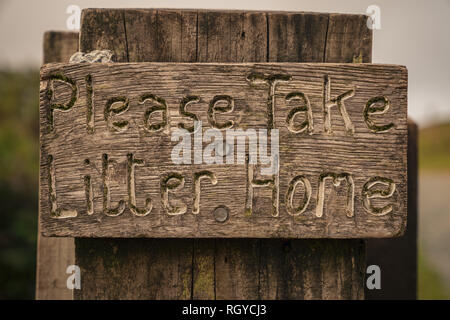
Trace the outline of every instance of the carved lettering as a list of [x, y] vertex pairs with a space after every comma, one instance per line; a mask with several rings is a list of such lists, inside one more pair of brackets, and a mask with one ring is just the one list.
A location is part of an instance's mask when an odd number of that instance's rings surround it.
[[[272, 198], [271, 215], [274, 217], [278, 217], [279, 213], [279, 174], [274, 174], [271, 179], [254, 179], [254, 166], [249, 163], [249, 157], [250, 156], [246, 155], [246, 168], [247, 176], [246, 189], [245, 212], [245, 216], [251, 216], [253, 212], [253, 188], [258, 187], [268, 187], [272, 189]], [[278, 163], [278, 158], [276, 158], [274, 162]]]
[[252, 73], [247, 76], [247, 81], [254, 85], [259, 84], [264, 84], [268, 85], [267, 113], [267, 129], [274, 129], [274, 118], [275, 100], [276, 84], [283, 82], [287, 82], [291, 80], [292, 76], [285, 74], [275, 74], [265, 75], [261, 73]]
[[[152, 94], [146, 94], [141, 96], [140, 100], [140, 104], [146, 104], [148, 101], [151, 105], [146, 111], [144, 117], [144, 121], [145, 129], [151, 132], [157, 132], [166, 128], [168, 130], [169, 125], [168, 120], [167, 111], [168, 113], [168, 108], [165, 99], [159, 97]], [[151, 121], [151, 116], [155, 113], [160, 113], [162, 117], [162, 121], [152, 124]]]
[[332, 133], [331, 120], [331, 107], [337, 106], [340, 113], [343, 119], [347, 134], [354, 134], [355, 128], [346, 110], [345, 106], [344, 101], [354, 96], [355, 94], [355, 89], [348, 90], [344, 93], [333, 99], [330, 98], [331, 92], [331, 85], [330, 78], [327, 74], [324, 78], [323, 95], [324, 124], [324, 131], [329, 134]]
[[[86, 202], [87, 212], [88, 215], [92, 215], [94, 212], [93, 197], [93, 189], [91, 181], [91, 176], [89, 175], [85, 175], [84, 177], [85, 191]], [[85, 159], [84, 163], [86, 164], [84, 165], [90, 165], [90, 161], [89, 159]]]
[[[49, 132], [53, 131], [54, 127], [54, 123], [53, 114], [55, 109], [63, 111], [69, 111], [74, 105], [77, 99], [77, 94], [78, 90], [75, 81], [68, 77], [62, 74], [53, 74], [49, 76], [46, 93], [46, 97], [48, 105], [47, 110], [47, 131]], [[53, 99], [54, 95], [54, 82], [61, 82], [67, 85], [71, 88], [71, 96], [69, 101], [65, 103], [51, 103]]]
[[[221, 123], [217, 122], [216, 117], [216, 113], [221, 113], [226, 114], [231, 113], [234, 109], [234, 100], [231, 96], [225, 95], [216, 95], [211, 101], [209, 105], [208, 114], [208, 119], [212, 126], [218, 129], [228, 129], [234, 126], [234, 120], [228, 120]], [[224, 107], [219, 105], [225, 103], [227, 104]]]
[[56, 188], [56, 184], [55, 169], [52, 155], [48, 155], [48, 171], [49, 169], [48, 176], [49, 194], [50, 208], [51, 206], [50, 216], [53, 218], [63, 219], [64, 218], [72, 218], [77, 216], [77, 211], [70, 209], [64, 209], [58, 208], [57, 201]]
[[[380, 115], [384, 114], [389, 110], [390, 106], [390, 101], [386, 98], [382, 96], [378, 96], [370, 99], [367, 103], [364, 109], [364, 120], [367, 126], [372, 132], [379, 133], [385, 132], [394, 127], [394, 123], [390, 123], [385, 125], [376, 125], [372, 119], [370, 119], [370, 115]], [[378, 103], [382, 103], [384, 105], [379, 107], [373, 106]]]
[[163, 206], [169, 215], [180, 215], [186, 213], [188, 207], [181, 200], [177, 199], [173, 200], [173, 205], [169, 200], [169, 192], [175, 192], [183, 188], [185, 183], [185, 179], [182, 174], [176, 173], [169, 173], [161, 179], [161, 197]]
[[127, 182], [129, 203], [129, 207], [132, 213], [137, 216], [144, 216], [148, 215], [151, 211], [153, 207], [152, 203], [151, 198], [146, 198], [145, 208], [141, 208], [137, 207], [136, 202], [135, 179], [135, 166], [143, 164], [143, 160], [134, 158], [133, 154], [127, 154]]
[[215, 174], [213, 172], [204, 170], [206, 171], [196, 172], [194, 175], [194, 201], [193, 214], [198, 214], [200, 211], [200, 201], [201, 185], [201, 181], [204, 180], [208, 179], [212, 185], [216, 185], [217, 183], [217, 178]]
[[[180, 104], [179, 110], [180, 114], [187, 117], [193, 119], [194, 123], [199, 120], [196, 114], [186, 111], [187, 107], [191, 104], [200, 102], [200, 98], [197, 96], [188, 96], [184, 98], [183, 98]], [[188, 126], [183, 123], [179, 123], [178, 126], [179, 128], [184, 129], [191, 133], [194, 132], [194, 125], [190, 126]]]
[[[376, 216], [382, 216], [387, 214], [393, 211], [393, 204], [388, 204], [382, 207], [377, 207], [373, 206], [371, 200], [376, 198], [385, 199], [392, 197], [396, 189], [396, 185], [392, 179], [377, 176], [369, 179], [364, 185], [362, 190], [363, 204], [364, 209], [369, 213]], [[376, 184], [380, 184], [385, 186], [385, 190], [379, 189], [374, 189]]]
[[[286, 96], [285, 100], [288, 102], [294, 100], [300, 100], [303, 106], [295, 107], [289, 112], [286, 120], [287, 126], [289, 130], [294, 133], [299, 133], [306, 132], [311, 135], [313, 132], [313, 119], [312, 110], [309, 99], [304, 93], [300, 92], [291, 92]], [[297, 114], [302, 112], [306, 113], [305, 114], [305, 120], [299, 125], [295, 127], [294, 121]]]
[[115, 132], [122, 132], [128, 129], [129, 122], [125, 120], [119, 121], [114, 121], [112, 116], [124, 114], [129, 108], [129, 101], [127, 97], [121, 96], [117, 96], [119, 97], [114, 97], [109, 99], [106, 104], [104, 112], [104, 118], [110, 131]]
[[336, 187], [340, 186], [341, 182], [345, 181], [347, 185], [347, 196], [346, 207], [345, 209], [347, 217], [353, 217], [354, 213], [354, 186], [353, 179], [351, 174], [345, 173], [335, 174], [337, 173], [325, 173], [320, 175], [319, 182], [317, 200], [316, 217], [322, 217], [323, 213], [325, 193], [325, 184], [326, 180], [331, 180], [333, 185]]
[[85, 77], [86, 87], [86, 96], [87, 108], [86, 117], [87, 129], [88, 133], [93, 133], [94, 131], [94, 106], [93, 101], [94, 97], [93, 84], [92, 76], [89, 74]]
[[[288, 213], [293, 216], [297, 216], [305, 212], [309, 204], [311, 198], [312, 190], [311, 185], [308, 179], [305, 176], [301, 175], [295, 177], [290, 181], [288, 189], [286, 196], [286, 208]], [[304, 190], [303, 200], [298, 207], [294, 208], [293, 201], [294, 196], [296, 188], [298, 184], [303, 184]]]
[[109, 170], [109, 166], [114, 162], [109, 159], [107, 154], [102, 154], [102, 171], [103, 193], [103, 213], [108, 216], [117, 216], [121, 215], [124, 211], [125, 207], [125, 200], [120, 200], [118, 204], [115, 208], [109, 208], [110, 200], [111, 202], [110, 196], [110, 192], [109, 185], [110, 181]]

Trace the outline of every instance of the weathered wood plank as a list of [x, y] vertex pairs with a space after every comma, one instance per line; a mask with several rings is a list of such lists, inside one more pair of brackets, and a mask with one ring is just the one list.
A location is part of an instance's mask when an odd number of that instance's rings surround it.
[[[36, 299], [40, 300], [49, 299], [53, 300], [58, 299], [72, 299], [72, 291], [67, 288], [66, 280], [68, 276], [66, 272], [67, 267], [74, 264], [75, 258], [73, 238], [56, 238], [42, 237], [38, 229], [37, 253], [36, 274]], [[44, 34], [43, 45], [43, 63], [62, 62], [68, 62], [72, 54], [78, 51], [78, 32], [73, 32], [48, 31]]]
[[[379, 65], [317, 64], [181, 64], [144, 63], [140, 64], [44, 65], [41, 75], [41, 209], [43, 213], [43, 232], [50, 235], [88, 237], [228, 237], [333, 238], [388, 237], [401, 235], [404, 231], [406, 206], [406, 69], [398, 66]], [[216, 163], [207, 164], [207, 140], [181, 165], [181, 158], [173, 156], [173, 149], [181, 145], [172, 136], [183, 123], [187, 127], [193, 124], [178, 110], [183, 97], [199, 95], [198, 112], [191, 110], [203, 124], [203, 132], [214, 127], [225, 143], [219, 130], [226, 121], [234, 121], [233, 129], [266, 129], [269, 125], [279, 130], [279, 172], [260, 175], [260, 167], [240, 160], [237, 143], [231, 157], [232, 164], [226, 164], [226, 157], [216, 157]], [[301, 90], [310, 103], [309, 130], [298, 131], [299, 122], [293, 124], [286, 119], [295, 111], [304, 122], [306, 115], [288, 98]], [[261, 75], [281, 74], [290, 79], [279, 85], [275, 91], [274, 106], [268, 97], [266, 85], [257, 85], [247, 79]], [[234, 109], [225, 115], [212, 116], [211, 101], [224, 94], [233, 100]], [[327, 119], [323, 102], [347, 93], [351, 90], [352, 94], [332, 104], [341, 104], [341, 114], [336, 111]], [[257, 187], [268, 189], [272, 195], [258, 201], [248, 195]], [[216, 220], [214, 210], [222, 206], [229, 210], [226, 222]], [[156, 117], [150, 118], [149, 111], [157, 105], [164, 106], [162, 121]], [[79, 90], [78, 98], [68, 112], [60, 112], [71, 100], [75, 87]], [[88, 74], [93, 80], [93, 102], [84, 87]], [[206, 170], [208, 174], [199, 189], [195, 188], [196, 175]], [[272, 185], [260, 186], [257, 179], [275, 179]], [[192, 162], [203, 151], [204, 162], [197, 164]], [[194, 142], [190, 142], [185, 152], [192, 152]], [[169, 185], [174, 182], [183, 183], [178, 189]], [[120, 112], [111, 109], [115, 100]], [[186, 140], [198, 139], [188, 133]], [[222, 130], [227, 136], [234, 133], [230, 130]], [[268, 109], [271, 104], [274, 112], [272, 117]], [[85, 120], [91, 111], [93, 120]], [[389, 101], [389, 109], [381, 101]], [[256, 140], [249, 147], [256, 146]]]

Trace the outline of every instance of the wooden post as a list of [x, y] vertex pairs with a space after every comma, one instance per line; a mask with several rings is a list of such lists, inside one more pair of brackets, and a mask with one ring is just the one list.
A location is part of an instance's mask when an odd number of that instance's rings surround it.
[[[75, 247], [73, 238], [56, 238], [42, 237], [40, 231], [38, 232], [37, 251], [36, 288], [36, 299], [42, 300], [47, 299], [53, 300], [58, 299], [64, 300], [68, 299], [72, 299], [72, 291], [67, 288], [66, 283], [67, 276], [66, 271], [67, 267], [74, 264], [75, 260]], [[78, 51], [78, 44], [79, 36], [78, 32], [63, 32], [51, 31], [44, 34], [43, 45], [43, 63], [62, 62], [68, 62], [71, 55]]]
[[[75, 263], [81, 267], [81, 290], [75, 290], [75, 299], [362, 299], [364, 295], [365, 245], [362, 240], [323, 240], [197, 239], [96, 239], [76, 238]], [[371, 62], [372, 33], [366, 26], [366, 17], [362, 15], [260, 12], [189, 10], [131, 10], [89, 9], [83, 11], [80, 35], [80, 50], [86, 52], [97, 49], [111, 49], [115, 54], [118, 62], [142, 62], [146, 61], [179, 62], [263, 62], [269, 61], [289, 62]]]
[[367, 265], [378, 265], [381, 270], [381, 290], [368, 290], [366, 286], [366, 295], [367, 299], [417, 299], [417, 231], [418, 227], [417, 222], [418, 208], [417, 204], [418, 194], [418, 156], [417, 152], [418, 134], [418, 127], [412, 120], [408, 120], [408, 208], [407, 227], [406, 232], [403, 237], [388, 239], [371, 239], [367, 241]]
[[73, 54], [78, 51], [79, 34], [78, 32], [62, 31], [50, 31], [44, 33], [43, 46], [43, 64], [50, 63], [63, 62], [67, 63]]

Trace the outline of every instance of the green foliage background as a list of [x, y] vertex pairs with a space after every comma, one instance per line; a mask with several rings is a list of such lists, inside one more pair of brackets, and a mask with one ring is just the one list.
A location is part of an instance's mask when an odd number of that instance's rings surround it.
[[421, 130], [419, 138], [419, 164], [421, 170], [432, 171], [443, 171], [450, 172], [450, 123], [442, 123]]
[[35, 70], [20, 73], [5, 71], [0, 71], [0, 299], [29, 299], [34, 298], [35, 268], [38, 204], [38, 168], [39, 164], [38, 129], [38, 107], [39, 73]]
[[[436, 173], [446, 175], [450, 172], [450, 123], [441, 123], [422, 129], [419, 134], [419, 168], [421, 173]], [[427, 257], [427, 252], [423, 249], [419, 251], [418, 273], [418, 295], [419, 299], [450, 299], [450, 288], [446, 287], [440, 274], [435, 269], [431, 261]], [[422, 215], [427, 215], [426, 209], [425, 212], [418, 213]]]

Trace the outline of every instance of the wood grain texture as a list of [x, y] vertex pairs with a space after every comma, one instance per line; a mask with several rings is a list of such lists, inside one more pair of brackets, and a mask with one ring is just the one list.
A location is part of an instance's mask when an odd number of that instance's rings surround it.
[[126, 28], [125, 15], [124, 10], [114, 9], [105, 10], [101, 9], [90, 9], [88, 10], [82, 10], [81, 19], [81, 25], [79, 41], [80, 45], [79, 50], [86, 53], [95, 50], [111, 50], [114, 54], [114, 61], [121, 62], [128, 62], [127, 36], [125, 32]]
[[[360, 299], [364, 294], [362, 286], [361, 276], [364, 272], [364, 244], [362, 240], [309, 240], [305, 241], [297, 240], [277, 240], [262, 241], [260, 251], [260, 298], [281, 300], [292, 299], [320, 300], [353, 299]], [[274, 252], [283, 252], [275, 259], [271, 256]]]
[[417, 262], [418, 258], [417, 254], [418, 210], [417, 202], [418, 196], [418, 157], [417, 153], [418, 143], [418, 125], [409, 119], [408, 122], [408, 166], [407, 170], [408, 180], [408, 197], [407, 228], [403, 237], [390, 239], [371, 239], [367, 241], [367, 265], [379, 265], [382, 275], [382, 285], [380, 290], [370, 290], [366, 288], [365, 294], [367, 299], [372, 300], [386, 299], [403, 300], [413, 300], [417, 299]]
[[288, 13], [268, 13], [269, 39], [269, 54], [268, 61], [277, 62], [319, 62], [323, 61], [325, 46], [326, 42], [329, 14]]
[[177, 62], [195, 62], [196, 58], [197, 32], [197, 12], [188, 10], [184, 11], [176, 10], [134, 10], [130, 9], [125, 11], [125, 22], [128, 47], [128, 61], [133, 62], [168, 61]]
[[[66, 272], [67, 267], [74, 264], [75, 258], [75, 248], [73, 238], [56, 238], [42, 237], [40, 231], [38, 232], [37, 251], [36, 278], [36, 299], [40, 300], [73, 299], [72, 290], [67, 289], [66, 281], [68, 276]], [[62, 62], [68, 62], [72, 54], [78, 51], [78, 32], [49, 31], [44, 33], [43, 46], [43, 63]]]
[[[197, 293], [209, 292], [208, 299], [257, 299], [259, 295], [259, 251], [255, 250], [260, 247], [261, 239], [194, 239], [193, 284], [197, 283], [199, 278], [213, 278], [214, 282], [202, 287], [200, 291], [197, 286], [193, 291], [193, 298], [205, 296]], [[269, 21], [266, 13], [256, 12], [221, 12], [199, 11], [198, 54], [197, 62], [217, 62], [221, 61], [236, 62], [268, 62], [269, 42], [268, 32], [269, 28]], [[226, 28], [219, 28], [210, 16], [229, 22]], [[231, 24], [231, 18], [242, 20], [240, 24]], [[226, 51], [230, 53], [229, 59], [221, 53]], [[254, 195], [258, 196], [261, 192], [256, 188]], [[206, 265], [200, 262], [209, 261]]]
[[267, 53], [267, 24], [265, 15], [257, 12], [237, 12], [232, 11], [228, 12], [218, 11], [198, 11], [198, 62], [259, 62], [266, 61]]
[[[117, 64], [46, 65], [41, 70], [41, 187], [42, 232], [49, 235], [85, 237], [180, 237], [341, 238], [390, 237], [404, 233], [406, 207], [406, 96], [407, 76], [405, 67], [383, 65], [313, 64], [172, 64], [157, 63]], [[217, 123], [234, 120], [233, 129], [266, 129], [269, 116], [267, 110], [267, 85], [254, 85], [247, 80], [253, 74], [284, 74], [292, 79], [277, 86], [275, 95], [273, 125], [279, 132], [279, 181], [272, 186], [247, 185], [247, 175], [254, 179], [273, 179], [272, 175], [260, 178], [258, 165], [239, 163], [235, 156], [232, 165], [225, 164], [225, 156], [219, 159], [222, 164], [174, 164], [171, 151], [180, 143], [170, 138], [180, 125], [188, 120], [179, 111], [180, 101], [187, 96], [200, 96], [200, 103], [191, 109], [203, 123], [203, 135], [207, 129], [219, 127], [209, 115], [211, 102], [216, 96], [227, 95], [234, 99], [234, 111], [217, 117]], [[301, 90], [310, 102], [314, 124], [311, 133], [295, 131], [286, 118], [299, 106], [288, 101], [288, 97]], [[355, 91], [353, 97], [343, 100], [353, 129], [352, 134], [337, 110], [330, 117], [332, 131], [327, 133], [323, 102], [325, 81], [331, 82], [331, 99], [351, 90]], [[167, 105], [167, 124], [160, 130], [151, 130], [150, 124], [160, 123], [161, 119], [145, 120], [145, 115], [157, 102], [141, 103], [148, 94], [158, 97]], [[390, 100], [389, 113], [369, 116], [378, 126], [392, 124], [392, 128], [376, 131], [365, 117], [364, 110], [376, 96]], [[69, 111], [54, 109], [52, 118], [48, 116], [51, 105], [68, 103], [73, 86], [50, 80], [55, 75], [70, 78], [79, 90], [77, 101]], [[84, 84], [88, 74], [93, 78], [93, 133], [88, 133], [86, 117], [88, 100]], [[196, 193], [194, 186], [194, 175], [205, 170], [216, 176], [218, 182], [214, 185], [207, 178]], [[126, 111], [117, 115], [108, 109], [114, 97], [124, 97], [129, 102]], [[163, 186], [173, 172], [181, 175], [185, 185], [173, 192]], [[225, 223], [215, 221], [213, 211], [220, 206], [228, 207], [229, 217]], [[269, 192], [269, 196], [251, 198], [252, 208], [245, 196], [258, 187]], [[379, 188], [388, 194], [381, 200], [367, 198], [364, 193]], [[291, 188], [299, 175], [304, 177], [302, 192]], [[93, 200], [87, 201], [85, 176], [89, 177]], [[67, 217], [59, 210], [77, 211], [77, 217]], [[198, 214], [193, 211], [194, 197], [200, 197]], [[124, 209], [113, 212], [120, 201], [124, 202]], [[175, 212], [174, 206], [187, 206], [185, 211]], [[272, 197], [272, 191], [278, 189], [279, 199]], [[294, 209], [306, 202], [303, 212]], [[52, 99], [48, 99], [49, 88], [53, 88]], [[327, 180], [342, 184], [335, 188]], [[203, 158], [208, 143], [203, 141]], [[126, 126], [118, 127], [114, 123], [126, 122]], [[93, 213], [86, 211], [92, 201]], [[377, 184], [367, 189], [377, 176]], [[145, 205], [145, 199], [150, 199], [151, 207]], [[305, 111], [298, 115], [304, 121]], [[193, 133], [185, 138], [193, 141]], [[49, 201], [50, 194], [58, 199]], [[223, 135], [232, 134], [222, 129]], [[305, 184], [310, 184], [309, 195]], [[269, 210], [274, 205], [278, 211]], [[389, 207], [386, 211], [376, 210]]]
[[367, 17], [359, 15], [330, 14], [327, 31], [327, 38], [325, 48], [325, 62], [335, 63], [340, 62], [366, 63], [371, 62], [372, 52], [372, 31], [367, 26]]
[[[255, 249], [266, 243], [280, 242], [274, 239], [223, 239], [219, 240], [211, 239], [196, 239], [195, 242], [202, 242], [203, 247], [209, 247], [213, 250], [199, 250], [205, 254], [208, 261], [214, 261], [208, 264], [208, 269], [194, 261], [192, 266], [193, 272], [200, 276], [204, 274], [209, 278], [211, 273], [215, 278], [214, 285], [207, 281], [211, 288], [202, 291], [215, 292], [217, 297], [225, 299], [240, 299], [244, 298], [255, 299], [260, 297], [259, 291], [260, 283], [263, 283], [265, 274], [258, 271], [265, 266], [260, 264], [259, 251], [255, 254]], [[109, 245], [123, 241], [119, 239], [100, 240], [104, 247], [99, 247], [98, 239], [76, 238], [76, 245], [83, 245], [85, 250], [77, 250], [77, 263], [82, 269], [83, 275], [88, 273], [96, 281], [83, 282], [82, 290], [76, 293], [76, 299], [93, 298], [101, 298], [114, 295], [119, 296], [122, 292], [119, 287], [116, 293], [109, 290], [110, 282], [106, 279], [101, 280], [101, 275], [97, 273], [98, 265], [90, 264], [85, 267], [83, 263], [88, 264], [89, 260], [98, 261], [103, 255]], [[355, 298], [360, 299], [364, 296], [363, 287], [364, 283], [365, 263], [364, 258], [365, 248], [363, 243], [359, 240], [289, 240], [298, 245], [312, 246], [314, 242], [319, 244], [312, 253], [312, 257], [319, 256], [329, 247], [333, 246], [336, 241], [340, 247], [352, 248], [354, 250], [337, 250], [336, 255], [354, 263], [353, 279], [350, 288], [354, 289]], [[349, 296], [344, 294], [348, 287], [328, 286], [322, 280], [327, 273], [338, 272], [346, 275], [349, 271], [334, 263], [334, 270], [308, 267], [301, 265], [305, 279], [318, 279], [312, 283], [312, 289], [317, 295], [305, 295], [300, 292], [291, 291], [290, 299], [301, 299], [305, 298], [316, 299], [322, 298], [322, 288], [326, 287], [330, 295], [332, 291], [339, 300]], [[162, 273], [166, 265], [177, 259], [177, 255], [169, 256], [165, 260], [160, 257], [153, 260], [145, 260], [141, 255], [147, 255], [151, 249], [150, 242], [155, 241], [158, 247], [170, 246], [169, 241], [164, 239], [134, 239], [129, 241], [129, 245], [121, 248], [142, 261], [148, 261], [148, 268], [158, 265]], [[371, 48], [367, 46], [369, 42], [357, 41], [361, 39], [354, 39], [345, 50], [352, 53], [347, 58], [337, 62], [353, 62], [353, 56], [363, 52], [363, 60], [370, 63]], [[89, 32], [91, 26], [89, 21], [81, 24], [81, 35], [87, 31], [91, 39], [87, 42], [100, 41], [107, 41], [110, 30], [116, 28], [107, 24], [97, 26], [98, 32]], [[283, 258], [285, 254], [284, 245], [265, 245], [267, 252], [266, 257], [271, 258], [265, 263], [275, 263]], [[295, 278], [298, 270], [294, 269], [286, 270], [280, 279], [272, 278], [272, 283], [277, 284], [281, 291], [283, 286], [290, 285], [286, 280]], [[165, 294], [167, 284], [159, 281], [157, 277], [151, 281], [160, 286], [154, 288], [161, 297], [170, 296]], [[323, 49], [325, 44], [319, 43], [317, 48], [310, 50], [318, 55], [318, 60], [313, 62], [325, 62]], [[133, 273], [136, 268], [132, 261], [120, 260], [127, 272]], [[176, 239], [174, 246], [178, 246], [178, 251], [182, 252], [185, 242], [194, 243], [191, 239]], [[145, 42], [147, 35], [153, 31], [146, 29], [136, 37], [136, 41]], [[328, 25], [322, 23], [312, 25], [308, 32], [326, 29]], [[273, 34], [269, 35], [265, 30], [272, 29], [268, 19], [267, 24], [261, 27], [263, 34], [267, 37], [275, 38]], [[267, 41], [267, 48], [254, 47], [257, 52], [269, 52], [273, 41]], [[228, 261], [237, 267], [231, 272], [227, 272], [227, 265], [223, 265], [221, 261]], [[140, 241], [147, 242], [147, 251], [141, 250], [136, 243]], [[142, 291], [131, 289], [130, 296], [138, 297], [142, 296]], [[288, 62], [302, 62], [301, 57], [293, 55]], [[216, 47], [215, 50], [227, 50], [228, 42], [222, 42], [223, 47]], [[362, 15], [357, 18], [365, 24], [367, 17]], [[115, 272], [115, 267], [111, 266], [106, 272]], [[267, 17], [268, 13], [259, 11], [260, 16]], [[309, 43], [301, 43], [305, 47], [314, 47]], [[151, 60], [130, 60], [130, 62], [142, 62]], [[258, 275], [258, 279], [249, 277], [251, 274]], [[87, 51], [82, 42], [80, 50]], [[344, 28], [344, 32], [354, 32], [348, 28]], [[249, 61], [252, 53], [242, 62]], [[192, 252], [198, 257], [200, 253], [195, 250]], [[280, 25], [281, 31], [284, 32], [285, 25]], [[330, 257], [329, 260], [332, 265], [335, 258]], [[197, 268], [202, 268], [203, 272], [196, 272]], [[86, 250], [90, 246], [97, 250]], [[146, 11], [160, 11], [153, 8]], [[119, 33], [117, 37], [122, 39], [123, 35]], [[342, 32], [341, 37], [346, 38], [346, 34]], [[343, 19], [341, 23], [347, 23], [347, 19]], [[109, 23], [119, 23], [120, 19]], [[114, 49], [114, 44], [110, 44], [110, 49]], [[86, 9], [91, 12], [98, 9]], [[210, 10], [193, 10], [197, 12]], [[226, 10], [221, 14], [229, 14]], [[368, 29], [370, 40], [372, 35]], [[132, 44], [129, 39], [128, 46]], [[125, 14], [130, 9], [125, 9]], [[213, 255], [208, 258], [208, 253]], [[317, 15], [311, 12], [311, 16]], [[99, 293], [95, 297], [94, 292]], [[191, 297], [195, 297], [194, 291]], [[106, 11], [111, 9], [102, 9]]]
[[50, 31], [49, 31], [44, 33], [43, 42], [43, 64], [62, 62], [60, 63], [68, 62], [70, 58], [74, 53], [78, 51], [78, 42], [79, 32]]
[[[100, 239], [81, 241], [77, 238], [76, 251], [77, 263], [81, 269], [81, 290], [74, 290], [75, 299], [171, 299], [191, 299], [192, 259], [192, 247], [189, 242], [182, 239], [166, 239], [163, 246], [160, 239]], [[133, 269], [129, 270], [132, 264]]]
[[[82, 20], [80, 34], [80, 51], [89, 51], [93, 48], [101, 48], [100, 44], [118, 53], [114, 59], [118, 62], [136, 62], [155, 61], [178, 62], [194, 62], [197, 57], [197, 11], [183, 10], [150, 10], [128, 9], [124, 10], [96, 9], [83, 10], [83, 16], [91, 18]], [[95, 263], [104, 259], [109, 249], [114, 246], [134, 258], [130, 260], [117, 260], [125, 271], [134, 274], [136, 267], [132, 260], [140, 260], [144, 269], [154, 270], [148, 280], [149, 285], [148, 290], [129, 288], [128, 296], [135, 299], [157, 297], [163, 299], [188, 299], [192, 297], [192, 276], [176, 283], [169, 277], [164, 277], [167, 266], [178, 260], [180, 265], [192, 265], [193, 243], [191, 239], [175, 239], [171, 241], [163, 239], [144, 239], [127, 241], [120, 239], [106, 239], [100, 242], [96, 239], [82, 238], [75, 238], [75, 247], [84, 249], [77, 250], [76, 263], [80, 266], [82, 273], [96, 281], [82, 281], [82, 289], [75, 294], [75, 299], [105, 299], [115, 297], [124, 299], [123, 292], [118, 287], [116, 291], [105, 289], [110, 287], [108, 279], [102, 279]], [[115, 13], [123, 16], [124, 28], [121, 19], [111, 19], [100, 25], [96, 23], [95, 16], [109, 16]], [[115, 273], [117, 268], [114, 264], [104, 265], [104, 272]], [[187, 249], [190, 255], [183, 254]], [[162, 19], [169, 16], [170, 20]], [[180, 33], [176, 27], [180, 26]]]
[[[274, 289], [278, 292], [288, 292], [284, 299], [322, 299], [333, 295], [338, 299], [348, 299], [348, 291], [352, 292], [352, 299], [361, 299], [365, 296], [363, 288], [365, 269], [365, 244], [359, 240], [290, 240], [286, 242], [295, 248], [312, 248], [312, 252], [308, 259], [319, 259], [326, 250], [338, 246], [341, 250], [332, 251], [332, 255], [324, 260], [332, 264], [334, 268], [326, 268], [320, 264], [311, 265], [304, 261], [299, 262], [294, 254], [286, 258], [286, 246], [283, 241], [275, 239], [223, 239], [219, 240], [209, 240], [210, 245], [215, 247], [215, 263], [214, 268], [216, 297], [222, 299], [262, 299], [271, 295], [267, 290], [264, 295], [262, 288]], [[322, 14], [275, 12], [267, 12], [267, 61], [302, 62], [320, 62], [325, 61], [325, 53], [326, 31], [328, 27], [329, 14]], [[336, 272], [346, 276], [351, 274], [352, 282], [351, 286], [328, 286], [326, 281]], [[288, 265], [295, 265], [290, 259], [295, 260], [296, 267], [282, 268], [282, 272], [267, 273], [262, 271], [267, 269], [267, 265], [279, 265], [279, 261], [283, 261]], [[370, 63], [371, 48], [361, 48], [361, 41], [354, 41], [346, 50], [356, 52], [362, 50], [369, 55], [363, 57]], [[337, 259], [352, 261], [352, 271], [341, 266], [333, 263]], [[343, 59], [335, 62], [352, 62], [352, 60]], [[301, 290], [291, 290], [292, 286], [303, 288]], [[366, 17], [359, 16], [360, 21], [366, 21]], [[295, 40], [299, 37], [303, 38], [300, 43]], [[288, 45], [295, 42], [297, 46]], [[270, 282], [271, 286], [263, 285]], [[257, 50], [264, 51], [263, 47]], [[326, 287], [327, 291], [322, 290]]]

